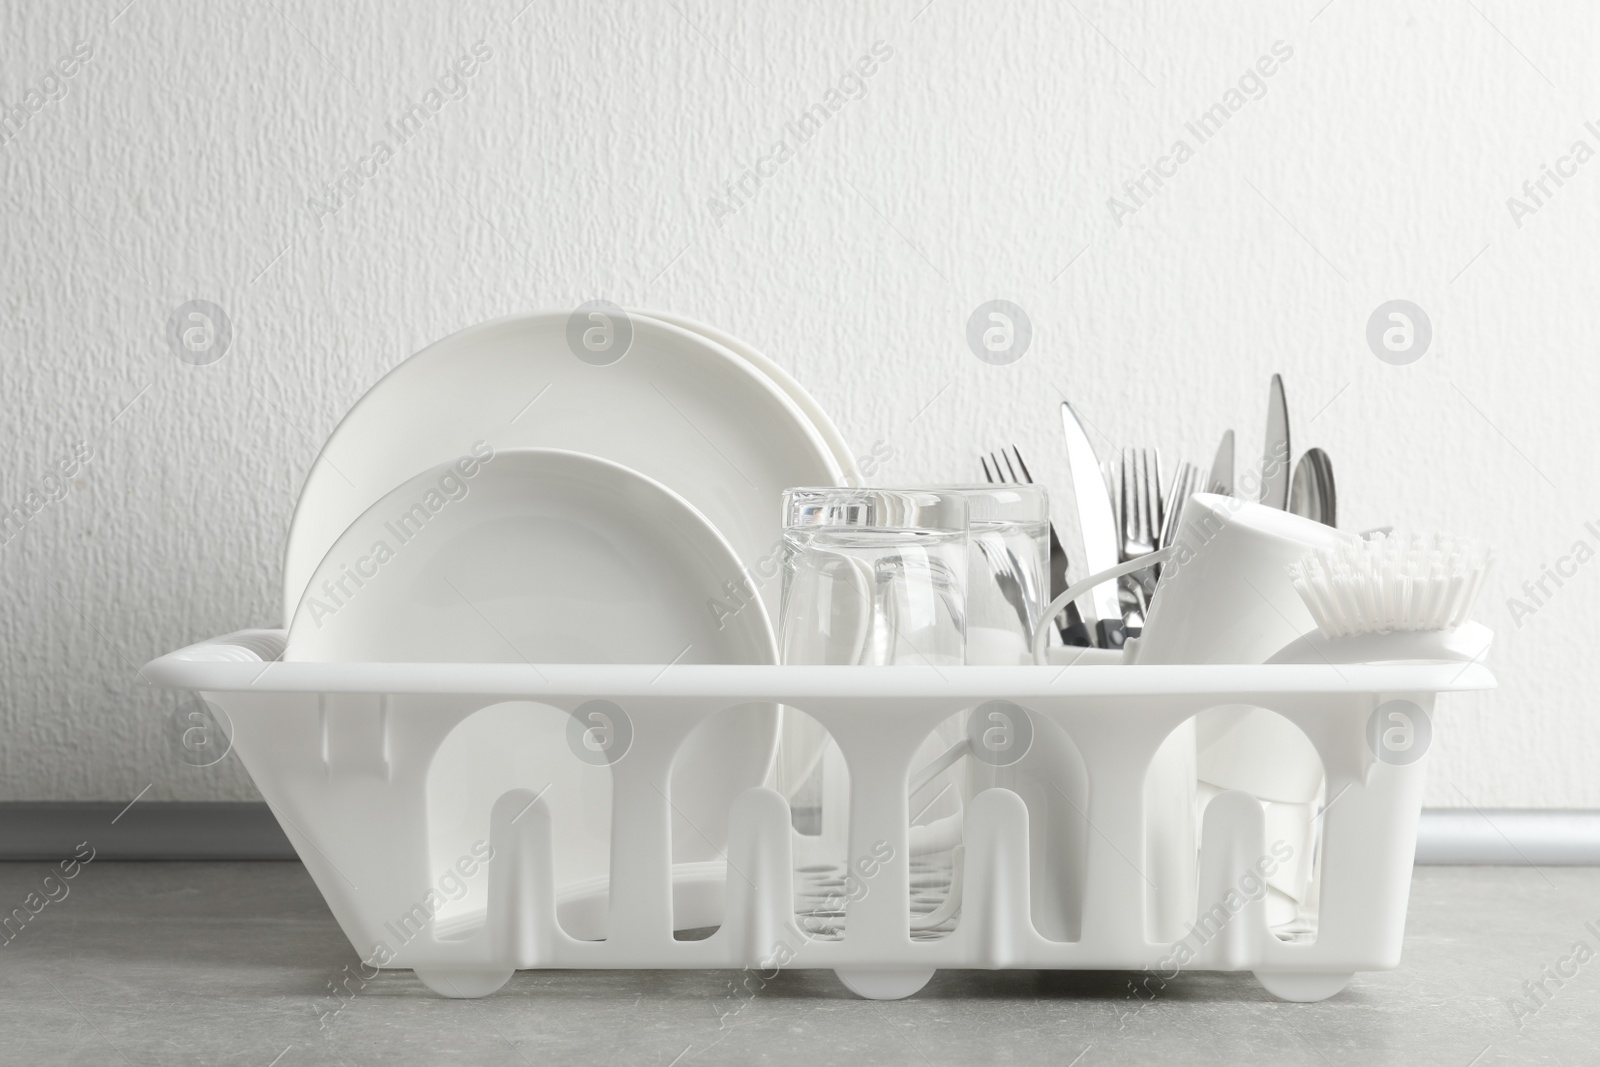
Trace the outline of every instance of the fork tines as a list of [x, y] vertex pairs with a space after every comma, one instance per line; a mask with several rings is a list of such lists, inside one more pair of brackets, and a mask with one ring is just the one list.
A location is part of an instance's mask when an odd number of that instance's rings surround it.
[[1175, 472], [1171, 488], [1165, 502], [1163, 520], [1158, 547], [1166, 547], [1176, 542], [1184, 509], [1191, 496], [1202, 490], [1202, 473], [1198, 467], [1183, 461]]
[[1123, 550], [1124, 557], [1129, 559], [1155, 551], [1162, 526], [1161, 478], [1158, 453], [1152, 449], [1131, 448], [1123, 450], [1120, 484], [1120, 504]]
[[987, 459], [979, 457], [986, 479], [991, 483], [1012, 483], [1033, 484], [1031, 473], [1021, 457], [1019, 448], [1013, 444], [1009, 453], [1004, 450], [997, 453], [991, 453]]

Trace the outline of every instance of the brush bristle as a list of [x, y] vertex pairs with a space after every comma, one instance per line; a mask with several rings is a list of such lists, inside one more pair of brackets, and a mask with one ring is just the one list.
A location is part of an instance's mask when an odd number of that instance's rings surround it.
[[1444, 535], [1377, 535], [1354, 539], [1336, 548], [1313, 551], [1288, 570], [1293, 586], [1324, 634], [1333, 638], [1362, 633], [1451, 630], [1464, 623], [1479, 593], [1495, 553], [1482, 542]]

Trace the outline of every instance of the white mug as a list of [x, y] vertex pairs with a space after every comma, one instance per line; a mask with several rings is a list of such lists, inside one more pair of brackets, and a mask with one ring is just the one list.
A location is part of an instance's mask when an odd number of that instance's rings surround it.
[[1293, 588], [1287, 568], [1313, 550], [1337, 547], [1351, 536], [1317, 522], [1287, 512], [1226, 496], [1195, 494], [1185, 508], [1174, 557], [1165, 564], [1140, 636], [1129, 644], [1128, 662], [1175, 664], [1220, 663], [1261, 664], [1292, 641], [1315, 629], [1315, 622]]
[[[1127, 662], [1148, 664], [1261, 663], [1316, 626], [1292, 585], [1286, 568], [1314, 549], [1334, 547], [1349, 536], [1309, 519], [1232, 497], [1197, 493], [1186, 506], [1173, 557], [1164, 564], [1141, 635], [1127, 645]], [[1284, 816], [1309, 823], [1311, 804], [1322, 792], [1322, 766], [1308, 739], [1279, 717], [1245, 706], [1210, 708], [1174, 731], [1155, 756], [1146, 785], [1147, 829], [1157, 850], [1172, 865], [1158, 881], [1159, 901], [1153, 920], [1159, 930], [1180, 929], [1193, 918], [1195, 833], [1202, 807], [1196, 792], [1197, 781], [1216, 788], [1199, 790], [1202, 797], [1225, 789], [1242, 789], [1265, 801], [1302, 802]], [[1295, 884], [1280, 888], [1296, 902], [1308, 899], [1311, 864], [1296, 866]]]

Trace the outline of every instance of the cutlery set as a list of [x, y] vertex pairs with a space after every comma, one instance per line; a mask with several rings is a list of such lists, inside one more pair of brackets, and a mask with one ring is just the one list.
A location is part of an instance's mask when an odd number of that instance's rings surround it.
[[337, 426], [307, 474], [285, 545], [282, 628], [243, 630], [166, 654], [143, 669], [150, 681], [206, 699], [362, 961], [407, 970], [442, 997], [489, 996], [521, 968], [830, 968], [857, 995], [884, 1000], [913, 994], [940, 968], [1251, 970], [1276, 997], [1317, 1001], [1398, 958], [1426, 758], [1387, 746], [1393, 715], [1424, 723], [1438, 694], [1488, 688], [1487, 631], [1467, 618], [1493, 556], [1470, 539], [1339, 532], [1331, 462], [1315, 447], [1293, 464], [1284, 383], [1272, 378], [1262, 469], [1236, 473], [1234, 431], [1225, 431], [1209, 470], [1135, 446], [1101, 457], [1071, 403], [1059, 409], [1082, 560], [1069, 560], [1034, 471], [1016, 446], [980, 457], [981, 484], [867, 488], [839, 429], [791, 376], [736, 338], [678, 315], [618, 310], [631, 342], [609, 363], [571, 346], [597, 312], [528, 314], [475, 326], [425, 348], [377, 382]]
[[[1187, 502], [1198, 492], [1234, 496], [1234, 430], [1225, 431], [1204, 484], [1198, 466], [1180, 461], [1169, 478], [1163, 478], [1160, 454], [1154, 449], [1124, 448], [1116, 465], [1100, 459], [1090, 441], [1082, 418], [1069, 402], [1063, 402], [1061, 412], [1086, 571], [1093, 574], [1175, 545]], [[1271, 378], [1259, 503], [1335, 526], [1335, 494], [1331, 462], [1322, 448], [1309, 449], [1289, 473], [1290, 444], [1287, 399], [1280, 375]], [[1065, 645], [1118, 648], [1139, 635], [1161, 572], [1159, 563], [1118, 579], [1115, 586], [1098, 590], [1091, 596], [1093, 628], [1081, 624], [1074, 603], [1055, 622]], [[994, 453], [979, 460], [988, 481], [1032, 481], [1015, 445], [1010, 454]], [[1050, 531], [1051, 599], [1067, 588], [1069, 564], [1053, 526]], [[1100, 485], [1105, 487], [1106, 500], [1100, 499]]]

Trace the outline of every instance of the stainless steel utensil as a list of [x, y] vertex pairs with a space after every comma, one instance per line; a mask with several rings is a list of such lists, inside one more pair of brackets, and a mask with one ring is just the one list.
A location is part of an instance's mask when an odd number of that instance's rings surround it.
[[1159, 456], [1155, 451], [1139, 448], [1123, 449], [1120, 485], [1121, 543], [1121, 559], [1125, 562], [1156, 551], [1162, 521]]
[[1296, 514], [1330, 526], [1336, 526], [1336, 497], [1331, 461], [1325, 451], [1319, 448], [1311, 448], [1301, 458], [1295, 467], [1290, 489], [1289, 510]]
[[1182, 461], [1174, 474], [1163, 509], [1163, 521], [1157, 548], [1165, 548], [1176, 542], [1184, 508], [1193, 494], [1201, 491], [1201, 473], [1198, 466]]
[[991, 574], [1004, 599], [1017, 614], [1024, 633], [1032, 635], [1034, 622], [1027, 596], [1021, 561], [1005, 546], [995, 546], [984, 540], [977, 540], [975, 544], [988, 566]]
[[[1128, 562], [1156, 551], [1162, 522], [1162, 501], [1159, 456], [1153, 449], [1134, 448], [1122, 450], [1119, 486], [1122, 561]], [[1131, 638], [1142, 632], [1143, 622], [1155, 584], [1156, 573], [1153, 569], [1125, 576], [1119, 581], [1125, 636]]]
[[1224, 433], [1215, 455], [1206, 488], [1208, 492], [1221, 495], [1232, 496], [1234, 492], [1235, 443], [1233, 430], [1229, 429]]
[[1261, 475], [1262, 485], [1260, 503], [1282, 510], [1287, 507], [1289, 495], [1291, 454], [1288, 416], [1285, 392], [1281, 376], [1274, 373], [1270, 385], [1267, 424]]
[[[1124, 629], [1124, 640], [1138, 636], [1142, 628], [1143, 613], [1146, 602], [1137, 579], [1129, 574], [1116, 579], [1116, 586], [1119, 610]], [[1120, 452], [1116, 459], [1101, 461], [1101, 473], [1116, 524], [1118, 557], [1121, 562], [1125, 522], [1123, 509], [1121, 456]]]
[[[1120, 561], [1118, 542], [1119, 533], [1110, 497], [1100, 492], [1104, 486], [1099, 460], [1089, 440], [1081, 419], [1069, 403], [1062, 402], [1062, 420], [1087, 572], [1091, 574], [1116, 566]], [[1089, 598], [1094, 617], [1096, 644], [1106, 648], [1121, 648], [1125, 639], [1116, 585], [1106, 581], [1091, 591]]]
[[[986, 480], [991, 483], [1019, 482], [1033, 485], [1033, 478], [1017, 447], [1013, 445], [1009, 456], [1004, 451], [979, 458]], [[1067, 588], [1068, 558], [1052, 522], [1048, 524], [1050, 601]], [[1065, 644], [1084, 646], [1091, 644], [1088, 629], [1083, 622], [1075, 604], [1069, 604], [1054, 622]], [[995, 569], [995, 576], [1007, 598], [1015, 604], [1022, 604], [1020, 584], [1015, 591], [1018, 599], [1014, 600], [1000, 569]], [[1027, 627], [1031, 633], [1032, 620], [1026, 620]], [[1010, 578], [1015, 582], [1015, 573]]]

